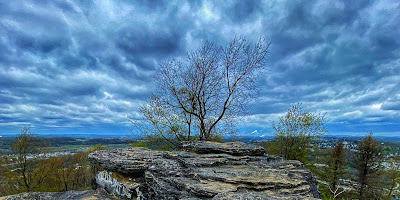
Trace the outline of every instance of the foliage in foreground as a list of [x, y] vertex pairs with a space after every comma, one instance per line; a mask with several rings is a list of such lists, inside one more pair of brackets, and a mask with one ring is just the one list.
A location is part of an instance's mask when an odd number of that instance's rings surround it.
[[269, 147], [267, 149], [268, 153], [275, 155], [279, 155], [286, 159], [303, 161], [301, 162], [306, 163], [308, 159], [308, 156], [312, 150], [314, 140], [321, 137], [327, 130], [325, 126], [326, 121], [324, 118], [324, 114], [318, 113], [312, 113], [304, 109], [301, 104], [298, 104], [289, 109], [285, 116], [279, 118], [278, 123], [273, 123], [273, 127], [275, 131], [274, 135], [275, 137], [270, 143]]
[[104, 147], [97, 145], [93, 148], [87, 151], [80, 151], [72, 155], [65, 155], [47, 158], [43, 155], [46, 155], [45, 148], [39, 141], [43, 141], [40, 137], [34, 136], [28, 128], [24, 128], [19, 136], [15, 141], [12, 148], [16, 156], [14, 160], [7, 164], [5, 160], [0, 160], [0, 196], [14, 194], [24, 192], [59, 192], [71, 190], [88, 190], [92, 189], [92, 184], [95, 175], [100, 168], [95, 165], [90, 165], [87, 159], [88, 154], [94, 150], [104, 149]]
[[[379, 142], [372, 137], [372, 132], [371, 132], [360, 141], [359, 140], [356, 148], [352, 150], [344, 151], [343, 145], [341, 141], [329, 152], [325, 159], [318, 160], [327, 166], [318, 168], [310, 168], [313, 174], [317, 176], [320, 182], [319, 189], [324, 199], [359, 199], [363, 200], [370, 199], [392, 199], [393, 194], [399, 195], [395, 188], [400, 184], [400, 158], [396, 156], [386, 159], [387, 166], [383, 168], [383, 163], [385, 155]], [[351, 158], [346, 160], [346, 157]], [[344, 155], [351, 154], [348, 156]]]
[[[397, 188], [400, 183], [400, 157], [395, 156], [390, 159], [386, 160], [386, 170], [382, 165], [385, 155], [385, 151], [373, 137], [371, 132], [360, 141], [355, 149], [345, 149], [342, 141], [338, 141], [335, 147], [331, 149], [319, 150], [314, 140], [321, 136], [326, 131], [325, 124], [324, 115], [319, 113], [311, 113], [306, 111], [298, 104], [290, 109], [284, 117], [280, 117], [278, 123], [273, 124], [275, 131], [275, 138], [264, 143], [267, 153], [284, 157], [286, 159], [292, 159], [301, 161], [319, 178], [319, 189], [324, 199], [391, 199], [393, 194], [398, 194]], [[384, 149], [388, 152], [388, 146]]]

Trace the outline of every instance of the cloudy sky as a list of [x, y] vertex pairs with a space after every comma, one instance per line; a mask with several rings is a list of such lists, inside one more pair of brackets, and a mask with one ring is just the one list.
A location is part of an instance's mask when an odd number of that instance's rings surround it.
[[297, 102], [301, 102], [309, 111], [327, 112], [329, 134], [364, 134], [370, 130], [383, 135], [400, 135], [400, 2], [396, 0], [353, 1], [343, 0], [330, 1], [320, 0], [294, 1], [214, 1], [130, 1], [43, 0], [39, 1], [0, 1], [0, 135], [17, 133], [26, 125], [39, 134], [89, 133], [94, 134], [126, 134], [131, 128], [129, 120], [140, 118], [136, 108], [147, 99], [155, 89], [154, 73], [159, 63], [168, 58], [185, 56], [186, 52], [198, 47], [207, 39], [224, 45], [235, 36], [245, 36], [252, 41], [263, 35], [272, 42], [268, 59], [268, 73], [262, 74], [259, 82], [260, 96], [251, 106], [240, 127], [241, 132], [252, 132], [267, 133], [271, 131], [271, 123]]

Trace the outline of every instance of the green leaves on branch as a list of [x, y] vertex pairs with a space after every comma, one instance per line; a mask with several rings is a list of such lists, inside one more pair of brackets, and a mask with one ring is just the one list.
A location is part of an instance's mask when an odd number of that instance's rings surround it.
[[298, 160], [306, 163], [312, 143], [316, 138], [321, 137], [327, 130], [325, 126], [326, 121], [325, 118], [325, 113], [312, 113], [304, 109], [300, 103], [287, 110], [289, 111], [285, 115], [279, 118], [278, 122], [272, 124], [275, 131], [274, 135], [275, 139], [272, 141], [272, 145], [276, 148], [269, 148], [273, 151], [269, 153], [277, 154], [287, 159]]

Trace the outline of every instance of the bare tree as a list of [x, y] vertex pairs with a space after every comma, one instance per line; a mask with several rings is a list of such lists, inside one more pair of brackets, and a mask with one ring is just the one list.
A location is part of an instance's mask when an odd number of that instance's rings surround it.
[[[234, 38], [226, 47], [219, 46], [212, 42], [206, 41], [203, 46], [196, 50], [188, 53], [187, 60], [170, 59], [161, 64], [157, 79], [160, 90], [156, 93], [154, 98], [149, 101], [147, 105], [142, 106], [141, 110], [145, 120], [155, 127], [163, 124], [168, 126], [162, 126], [170, 130], [177, 139], [189, 138], [193, 135], [197, 135], [199, 140], [207, 140], [220, 130], [219, 124], [223, 121], [228, 121], [237, 116], [244, 111], [244, 106], [256, 96], [257, 92], [257, 87], [255, 82], [260, 73], [266, 66], [266, 61], [269, 45], [264, 38], [260, 38], [256, 44], [253, 44], [244, 38]], [[154, 104], [161, 113], [167, 113], [167, 115], [161, 117], [165, 123], [154, 123], [154, 115], [147, 112], [155, 109]], [[172, 120], [184, 125], [185, 129], [180, 129], [175, 126], [171, 126]], [[178, 130], [184, 132], [186, 137], [179, 137]], [[163, 130], [159, 133], [163, 134], [169, 130], [154, 128], [158, 131]]]

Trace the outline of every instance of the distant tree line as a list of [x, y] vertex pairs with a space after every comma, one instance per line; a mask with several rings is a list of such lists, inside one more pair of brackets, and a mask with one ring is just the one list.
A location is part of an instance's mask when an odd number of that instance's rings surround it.
[[[98, 144], [106, 145], [107, 144], [129, 144], [133, 141], [116, 138], [84, 138], [62, 137], [39, 137], [37, 138], [38, 142], [43, 142], [47, 143], [52, 147], [60, 147], [68, 145], [88, 145], [92, 146]], [[16, 137], [4, 137], [0, 138], [0, 149], [10, 152], [11, 150], [12, 144], [15, 143]]]

